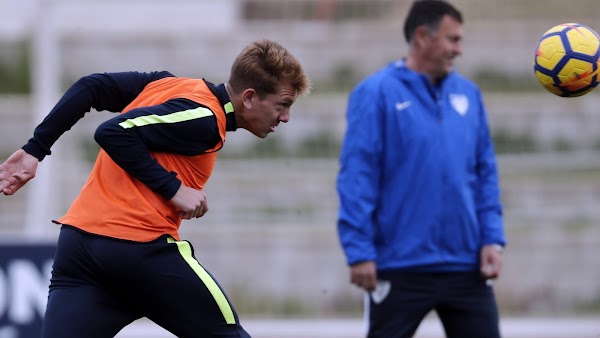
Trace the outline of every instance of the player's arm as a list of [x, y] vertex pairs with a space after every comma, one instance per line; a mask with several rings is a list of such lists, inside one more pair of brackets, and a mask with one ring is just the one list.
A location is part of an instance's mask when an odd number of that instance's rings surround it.
[[5, 162], [0, 165], [0, 191], [7, 195], [12, 195], [35, 176], [38, 162], [51, 153], [50, 149], [62, 134], [74, 126], [77, 121], [93, 108], [99, 111], [104, 110], [114, 112], [120, 111], [130, 103], [143, 89], [150, 82], [173, 75], [167, 72], [140, 73], [136, 72], [126, 72], [122, 73], [112, 73], [94, 74], [83, 77], [70, 87], [41, 123], [36, 127], [33, 137], [20, 149], [11, 155]]
[[28, 153], [42, 161], [44, 157], [51, 154], [50, 148], [63, 133], [70, 129], [87, 113], [92, 109], [99, 111], [119, 112], [129, 104], [150, 82], [173, 75], [167, 72], [140, 73], [136, 72], [125, 72], [121, 73], [106, 73], [89, 75], [81, 78], [70, 87], [42, 122], [36, 128], [33, 136], [23, 148]]
[[173, 198], [180, 188], [182, 182], [176, 177], [176, 173], [168, 171], [151, 156], [151, 152], [164, 152], [180, 154], [190, 156], [201, 154], [215, 147], [221, 140], [217, 124], [216, 118], [211, 110], [195, 102], [185, 99], [173, 99], [159, 105], [134, 109], [102, 123], [96, 130], [95, 139], [102, 148], [111, 158], [114, 162], [134, 177], [168, 200]]

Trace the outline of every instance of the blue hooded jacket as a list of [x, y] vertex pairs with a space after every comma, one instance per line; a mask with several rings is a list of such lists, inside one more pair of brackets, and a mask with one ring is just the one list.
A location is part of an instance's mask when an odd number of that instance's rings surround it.
[[350, 94], [347, 111], [347, 128], [340, 156], [340, 170], [336, 179], [340, 205], [338, 223], [338, 235], [349, 265], [368, 260], [376, 261], [378, 270], [405, 269], [432, 271], [466, 271], [479, 269], [479, 253], [482, 246], [489, 244], [505, 244], [496, 162], [485, 110], [479, 90], [475, 84], [455, 72], [451, 72], [438, 86], [434, 86], [425, 75], [412, 71], [400, 59], [362, 81]]

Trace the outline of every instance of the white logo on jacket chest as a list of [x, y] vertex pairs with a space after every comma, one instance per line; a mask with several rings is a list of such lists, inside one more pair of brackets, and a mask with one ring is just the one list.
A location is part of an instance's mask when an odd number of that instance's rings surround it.
[[450, 97], [450, 102], [455, 111], [460, 115], [463, 116], [467, 113], [469, 106], [469, 101], [466, 95], [462, 94], [450, 94], [449, 99]]
[[411, 102], [409, 101], [406, 101], [402, 102], [397, 102], [395, 106], [395, 107], [397, 111], [401, 111], [407, 109], [411, 104]]

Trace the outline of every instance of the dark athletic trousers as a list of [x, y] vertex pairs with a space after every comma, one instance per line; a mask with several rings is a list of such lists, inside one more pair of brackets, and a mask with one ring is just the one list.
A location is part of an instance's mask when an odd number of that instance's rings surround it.
[[443, 272], [435, 273], [387, 271], [378, 273], [378, 289], [370, 295], [367, 309], [369, 330], [367, 338], [409, 338], [413, 336], [421, 322], [428, 313], [435, 310], [442, 323], [447, 338], [499, 338], [499, 316], [492, 286], [480, 277], [479, 272]]
[[239, 323], [238, 316], [224, 293], [213, 277], [194, 258], [192, 245], [186, 241], [177, 241], [166, 235], [147, 243], [134, 242], [93, 235], [66, 225], [61, 228], [54, 262], [42, 335], [43, 338], [112, 338], [125, 326], [137, 319], [146, 317], [180, 338], [216, 337], [237, 338], [250, 338]]

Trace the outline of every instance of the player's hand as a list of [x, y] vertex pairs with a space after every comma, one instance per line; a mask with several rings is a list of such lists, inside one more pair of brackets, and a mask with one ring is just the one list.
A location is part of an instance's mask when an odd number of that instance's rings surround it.
[[29, 154], [22, 149], [19, 149], [8, 158], [5, 162], [0, 165], [0, 191], [5, 195], [12, 195], [28, 182], [30, 180], [35, 177], [39, 160], [35, 157]]
[[493, 279], [498, 277], [501, 271], [502, 267], [502, 253], [498, 245], [487, 245], [482, 247], [480, 255], [480, 262], [481, 260], [480, 270], [482, 277], [486, 279]]
[[172, 197], [171, 202], [179, 209], [179, 216], [183, 219], [200, 218], [208, 211], [208, 207], [206, 195], [203, 191], [197, 190], [186, 186], [182, 184], [176, 194]]
[[355, 264], [350, 267], [350, 276], [351, 282], [359, 287], [364, 289], [368, 291], [371, 291], [375, 289], [377, 282], [377, 278], [376, 267], [375, 262], [371, 261], [366, 261], [359, 263]]

